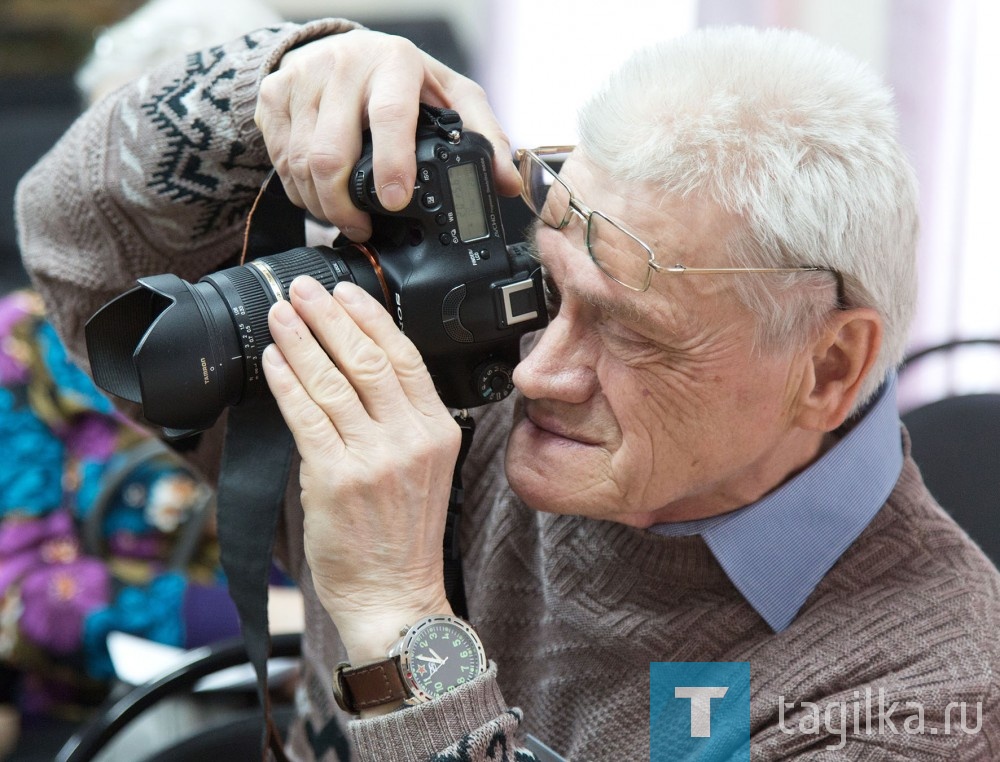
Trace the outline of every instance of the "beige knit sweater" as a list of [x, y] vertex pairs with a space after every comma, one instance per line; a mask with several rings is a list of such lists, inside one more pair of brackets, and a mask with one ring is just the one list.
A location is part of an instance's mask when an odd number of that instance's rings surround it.
[[[775, 635], [739, 594], [699, 537], [669, 538], [607, 522], [530, 512], [509, 492], [501, 467], [509, 406], [478, 412], [477, 443], [466, 467], [467, 511], [462, 530], [470, 613], [494, 665], [487, 675], [441, 701], [351, 725], [346, 738], [330, 690], [330, 671], [342, 656], [334, 628], [316, 600], [302, 551], [302, 516], [295, 479], [289, 486], [278, 551], [306, 597], [305, 665], [298, 696], [303, 716], [289, 739], [295, 759], [333, 760], [351, 744], [354, 757], [381, 762], [412, 759], [459, 760], [530, 759], [517, 745], [526, 730], [572, 760], [643, 760], [649, 757], [649, 664], [656, 661], [750, 661], [752, 673], [751, 722], [752, 759], [947, 760], [1000, 760], [997, 666], [1000, 662], [1000, 575], [930, 497], [909, 457], [887, 505], [826, 576], [788, 629]], [[170, 271], [193, 280], [234, 256], [240, 248], [244, 215], [268, 167], [263, 142], [252, 121], [258, 83], [291, 44], [349, 28], [347, 22], [327, 21], [260, 31], [218, 49], [160, 69], [91, 109], [20, 184], [16, 209], [25, 261], [58, 329], [78, 358], [84, 360], [82, 324], [102, 303], [131, 286], [136, 276]], [[901, 707], [881, 732], [853, 707], [868, 697]], [[944, 731], [948, 703], [965, 702], [971, 711], [965, 726]], [[831, 708], [830, 720], [811, 734], [802, 701]], [[203, 465], [212, 476], [217, 430], [202, 442]], [[903, 722], [920, 704], [923, 733], [904, 732]], [[788, 704], [779, 723], [779, 695]]]

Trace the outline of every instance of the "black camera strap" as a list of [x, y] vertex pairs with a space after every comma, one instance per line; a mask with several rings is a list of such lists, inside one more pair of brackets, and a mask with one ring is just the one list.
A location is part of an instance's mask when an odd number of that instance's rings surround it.
[[230, 595], [236, 605], [249, 661], [254, 667], [265, 721], [262, 759], [267, 760], [266, 750], [270, 748], [276, 760], [287, 762], [279, 733], [273, 723], [267, 677], [267, 662], [271, 649], [267, 605], [272, 555], [280, 509], [287, 482], [293, 447], [292, 437], [273, 398], [267, 397], [252, 403], [245, 403], [229, 410], [222, 460], [217, 503], [217, 520], [220, 560], [227, 577]]
[[444, 578], [446, 595], [455, 615], [467, 619], [468, 614], [461, 563], [460, 544], [460, 519], [464, 496], [462, 477], [462, 469], [467, 455], [471, 447], [475, 431], [475, 421], [464, 411], [454, 418], [460, 427], [462, 435], [461, 445], [454, 472], [444, 534]]
[[[217, 527], [221, 564], [227, 578], [229, 593], [237, 609], [248, 658], [255, 671], [258, 693], [264, 717], [261, 759], [287, 762], [280, 734], [272, 718], [267, 663], [272, 650], [267, 607], [274, 543], [294, 449], [293, 437], [273, 397], [266, 393], [242, 402], [228, 411], [217, 497]], [[263, 183], [247, 220], [241, 263], [304, 243], [304, 212], [291, 204], [276, 173], [272, 170]]]
[[463, 123], [459, 114], [451, 109], [436, 107], [421, 103], [418, 118], [418, 125], [426, 125], [434, 128], [442, 138], [455, 142], [460, 139], [463, 127]]

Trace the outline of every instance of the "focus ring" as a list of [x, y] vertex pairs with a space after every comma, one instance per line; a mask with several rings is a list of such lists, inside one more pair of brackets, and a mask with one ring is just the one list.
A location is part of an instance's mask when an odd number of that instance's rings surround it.
[[240, 298], [245, 314], [245, 318], [250, 329], [250, 335], [241, 337], [247, 354], [259, 358], [260, 352], [273, 341], [267, 324], [268, 314], [272, 301], [269, 297], [270, 290], [262, 287], [261, 276], [251, 268], [232, 268], [227, 273]]

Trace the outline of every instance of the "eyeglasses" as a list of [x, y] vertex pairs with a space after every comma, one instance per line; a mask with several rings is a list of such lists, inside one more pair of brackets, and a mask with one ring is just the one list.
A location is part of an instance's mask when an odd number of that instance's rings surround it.
[[807, 266], [765, 268], [743, 267], [697, 268], [679, 264], [665, 265], [658, 262], [651, 248], [629, 231], [600, 211], [590, 209], [580, 201], [548, 162], [560, 164], [575, 146], [551, 146], [532, 149], [520, 149], [514, 154], [522, 180], [522, 198], [535, 216], [551, 229], [562, 230], [576, 214], [586, 226], [586, 246], [591, 258], [604, 274], [625, 287], [642, 293], [649, 288], [653, 271], [679, 274], [781, 273], [826, 271], [836, 275], [838, 288], [838, 304], [843, 304], [843, 283], [841, 274], [830, 267]]

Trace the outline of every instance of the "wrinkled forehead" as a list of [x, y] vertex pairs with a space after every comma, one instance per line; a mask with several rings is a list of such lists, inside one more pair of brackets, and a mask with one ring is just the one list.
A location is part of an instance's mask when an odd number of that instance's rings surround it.
[[[588, 255], [578, 220], [560, 234], [536, 227], [538, 255], [560, 292], [571, 295], [599, 309], [606, 315], [627, 324], [646, 325], [653, 323], [661, 325], [670, 333], [677, 333], [688, 319], [705, 319], [702, 314], [732, 282], [726, 278], [654, 273], [648, 291], [635, 292], [617, 283], [603, 273]], [[602, 212], [648, 244], [659, 264], [697, 267], [716, 257], [709, 255], [719, 244], [715, 237], [725, 234], [699, 204], [669, 198], [650, 186], [636, 185], [624, 187], [611, 181], [607, 175], [577, 152], [567, 161], [561, 174], [579, 201], [588, 209]], [[575, 245], [563, 246], [549, 244], [551, 235], [565, 235]], [[682, 219], [691, 220], [694, 229], [685, 224]], [[678, 313], [687, 317], [679, 321]]]
[[565, 161], [560, 176], [570, 187], [578, 201], [591, 210], [601, 211], [649, 246], [659, 264], [668, 266], [682, 264], [689, 267], [730, 265], [727, 246], [737, 228], [738, 220], [705, 197], [694, 194], [684, 196], [668, 193], [651, 180], [632, 180], [618, 177], [592, 160], [583, 148], [577, 148]]

